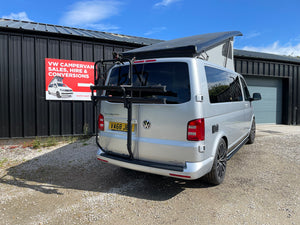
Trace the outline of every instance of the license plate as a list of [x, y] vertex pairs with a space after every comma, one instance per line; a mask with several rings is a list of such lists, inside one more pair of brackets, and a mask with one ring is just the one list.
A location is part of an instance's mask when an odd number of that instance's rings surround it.
[[[109, 122], [109, 128], [110, 130], [121, 131], [127, 132], [128, 130], [128, 125], [127, 123], [113, 122]], [[132, 124], [132, 132], [134, 132], [134, 124]]]

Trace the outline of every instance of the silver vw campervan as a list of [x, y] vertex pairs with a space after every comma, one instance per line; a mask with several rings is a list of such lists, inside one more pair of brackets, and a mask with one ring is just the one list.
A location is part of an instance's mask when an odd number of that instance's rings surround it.
[[[205, 175], [210, 183], [219, 184], [224, 180], [227, 160], [246, 143], [253, 143], [255, 136], [255, 119], [252, 106], [252, 101], [260, 99], [260, 94], [256, 93], [251, 97], [244, 79], [240, 74], [234, 72], [233, 59], [233, 37], [241, 35], [241, 32], [233, 31], [201, 35], [168, 41], [125, 52], [115, 59], [108, 61], [116, 63], [109, 71], [104, 85], [96, 85], [92, 87], [92, 98], [95, 104], [99, 102], [97, 143], [99, 147], [97, 157], [100, 161], [135, 170], [167, 176], [185, 179], [196, 179]], [[97, 78], [101, 76], [96, 76], [95, 81], [97, 84]]]
[[63, 82], [63, 78], [58, 76], [55, 76], [51, 81], [48, 86], [48, 94], [51, 95], [49, 94], [56, 96], [57, 98], [61, 98], [72, 97], [73, 93], [73, 90], [65, 84]]

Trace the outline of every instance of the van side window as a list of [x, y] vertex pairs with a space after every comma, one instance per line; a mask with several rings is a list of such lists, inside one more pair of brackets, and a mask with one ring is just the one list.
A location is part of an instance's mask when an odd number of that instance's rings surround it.
[[244, 93], [245, 101], [249, 101], [250, 99], [250, 94], [245, 81], [242, 77], [241, 80], [243, 91]]
[[243, 100], [241, 88], [239, 80], [239, 78], [236, 74], [232, 73], [222, 70], [207, 66], [205, 66], [205, 69], [208, 87], [209, 92], [210, 102], [213, 103], [232, 102], [241, 101]]

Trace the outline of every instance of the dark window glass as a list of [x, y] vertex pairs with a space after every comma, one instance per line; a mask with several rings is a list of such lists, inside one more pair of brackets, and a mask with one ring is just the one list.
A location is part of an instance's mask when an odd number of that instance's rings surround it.
[[250, 100], [250, 94], [245, 81], [243, 81], [245, 80], [241, 78], [241, 81], [244, 94], [245, 100], [248, 101]]
[[242, 95], [239, 79], [239, 77], [235, 74], [229, 72], [214, 68], [206, 66], [205, 68], [206, 74], [209, 93], [210, 101], [212, 103], [230, 102], [241, 101], [243, 100]]
[[[161, 63], [153, 63], [137, 64], [133, 65], [133, 86], [166, 86], [167, 91], [166, 96], [164, 96], [157, 94], [134, 92], [133, 95], [134, 97], [138, 97], [165, 98], [167, 103], [172, 104], [184, 103], [190, 100], [190, 88], [188, 66], [186, 63], [176, 62], [163, 62]], [[107, 85], [112, 86], [128, 85], [130, 80], [128, 76], [129, 72], [129, 66], [121, 66], [113, 69], [109, 78], [109, 80]], [[122, 92], [111, 91], [107, 91], [107, 95], [118, 96], [122, 96]]]

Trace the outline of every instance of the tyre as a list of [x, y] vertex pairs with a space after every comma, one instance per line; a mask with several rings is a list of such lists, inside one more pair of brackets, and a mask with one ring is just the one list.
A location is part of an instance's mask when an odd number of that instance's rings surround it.
[[255, 139], [256, 131], [256, 125], [255, 120], [254, 118], [252, 124], [251, 129], [249, 134], [249, 138], [247, 144], [253, 144]]
[[211, 171], [206, 175], [206, 179], [208, 183], [215, 185], [218, 185], [222, 183], [225, 177], [226, 168], [227, 162], [227, 147], [226, 143], [224, 139], [221, 139], [218, 144], [218, 145], [215, 157]]
[[61, 98], [61, 96], [58, 90], [56, 93], [57, 98]]

